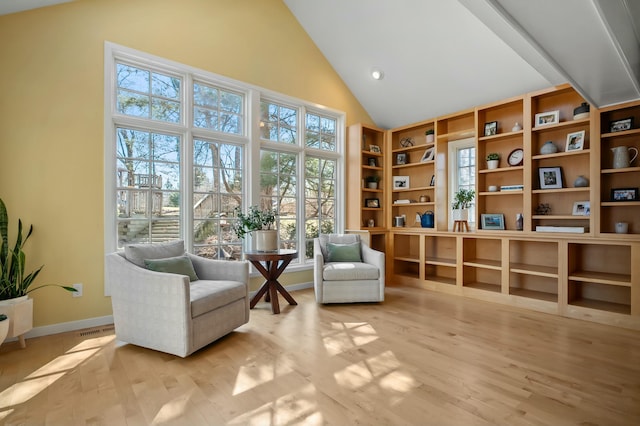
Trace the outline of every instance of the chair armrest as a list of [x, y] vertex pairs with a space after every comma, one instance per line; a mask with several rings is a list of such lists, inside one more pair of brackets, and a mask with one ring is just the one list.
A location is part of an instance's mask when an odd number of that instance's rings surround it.
[[369, 264], [376, 266], [380, 271], [380, 280], [384, 285], [385, 271], [385, 255], [383, 252], [373, 249], [362, 242], [361, 247], [363, 262]]
[[188, 255], [192, 262], [199, 279], [212, 280], [217, 280], [238, 281], [248, 284], [249, 280], [249, 261], [233, 261], [210, 259], [188, 253]]
[[180, 312], [177, 316], [185, 319], [190, 317], [190, 282], [187, 276], [152, 271], [135, 265], [116, 253], [106, 254], [106, 269], [105, 280], [111, 291], [112, 302], [131, 306], [132, 308], [146, 306], [167, 310], [165, 315]]
[[313, 258], [314, 272], [314, 289], [317, 302], [318, 301], [322, 300], [323, 289], [322, 286], [323, 279], [324, 259], [318, 238], [314, 238], [314, 254]]

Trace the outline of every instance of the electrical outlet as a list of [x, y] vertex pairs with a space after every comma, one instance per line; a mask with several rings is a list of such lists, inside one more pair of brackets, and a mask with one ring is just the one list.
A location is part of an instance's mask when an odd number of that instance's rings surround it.
[[83, 284], [81, 283], [77, 283], [72, 285], [72, 287], [76, 289], [76, 290], [77, 291], [72, 293], [73, 297], [82, 297], [83, 295]]

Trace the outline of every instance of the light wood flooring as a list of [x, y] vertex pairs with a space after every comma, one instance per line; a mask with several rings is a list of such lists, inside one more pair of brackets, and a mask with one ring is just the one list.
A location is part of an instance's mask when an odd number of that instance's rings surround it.
[[27, 349], [20, 349], [17, 341], [0, 346], [0, 424], [24, 425], [442, 425], [640, 425], [640, 332], [633, 331], [416, 289], [388, 287], [384, 304], [316, 305], [311, 288], [292, 293], [300, 305], [291, 307], [283, 301], [281, 315], [272, 315], [269, 306], [261, 301], [251, 313], [250, 323], [186, 359], [116, 342], [111, 326], [26, 340]]

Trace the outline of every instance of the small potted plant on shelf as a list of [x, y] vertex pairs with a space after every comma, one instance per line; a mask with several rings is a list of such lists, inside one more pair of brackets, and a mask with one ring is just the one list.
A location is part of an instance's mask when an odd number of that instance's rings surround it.
[[468, 209], [472, 202], [475, 196], [475, 191], [470, 189], [466, 189], [462, 188], [457, 191], [454, 195], [454, 200], [452, 204], [453, 214], [453, 219], [467, 221], [468, 219]]
[[488, 169], [494, 169], [498, 168], [499, 163], [499, 159], [500, 157], [498, 153], [489, 153], [486, 158], [487, 164]]
[[376, 175], [370, 175], [366, 177], [367, 187], [370, 189], [377, 189], [378, 187], [378, 183], [380, 180], [380, 176]]
[[425, 131], [426, 138], [426, 142], [427, 144], [435, 142], [434, 141], [434, 129], [429, 129]]
[[244, 214], [238, 207], [235, 210], [237, 219], [232, 228], [238, 238], [244, 239], [249, 233], [255, 241], [255, 249], [258, 251], [275, 251], [278, 249], [277, 230], [272, 229], [276, 221], [277, 211], [273, 209], [262, 209], [255, 205], [249, 207], [248, 213]]

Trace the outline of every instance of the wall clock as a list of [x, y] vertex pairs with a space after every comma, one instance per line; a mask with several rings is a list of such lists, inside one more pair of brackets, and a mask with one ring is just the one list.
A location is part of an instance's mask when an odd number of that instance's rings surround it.
[[522, 148], [516, 148], [509, 154], [507, 160], [509, 165], [512, 166], [519, 166], [523, 164], [524, 154], [524, 152]]

